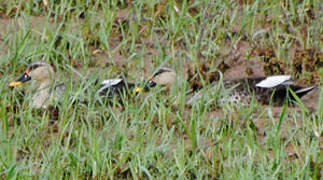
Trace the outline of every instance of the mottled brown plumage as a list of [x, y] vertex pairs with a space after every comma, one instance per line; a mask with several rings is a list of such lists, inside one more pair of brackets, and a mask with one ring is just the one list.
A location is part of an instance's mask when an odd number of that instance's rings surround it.
[[[266, 88], [257, 86], [260, 82], [265, 80], [267, 77], [260, 77], [256, 78], [246, 78], [230, 80], [224, 80], [222, 85], [216, 86], [219, 84], [215, 83], [210, 86], [211, 92], [215, 92], [218, 86], [219, 88], [219, 92], [220, 96], [218, 100], [220, 104], [226, 103], [233, 104], [242, 104], [249, 105], [253, 98], [258, 102], [262, 104], [269, 104], [271, 101], [273, 105], [277, 106], [281, 105], [285, 102], [287, 97], [291, 97], [291, 100], [295, 100], [293, 96], [289, 92], [289, 88], [295, 92], [297, 96], [301, 97], [310, 91], [315, 87], [313, 86], [308, 88], [301, 86], [290, 84], [291, 82], [285, 84], [283, 83], [270, 88]], [[194, 96], [188, 100], [187, 104], [190, 105], [196, 101], [201, 100], [203, 93], [206, 93], [206, 89], [203, 89], [194, 94]], [[226, 91], [226, 93], [222, 93]]]
[[[250, 78], [245, 78], [229, 80], [224, 80], [222, 84], [218, 82], [214, 83], [211, 85], [202, 89], [194, 94], [186, 103], [187, 105], [191, 105], [195, 102], [199, 102], [203, 97], [207, 100], [212, 100], [215, 92], [218, 91], [218, 103], [223, 104], [223, 103], [236, 104], [249, 104], [253, 97], [258, 102], [262, 104], [269, 104], [272, 102], [273, 105], [281, 105], [285, 102], [287, 97], [291, 97], [289, 98], [294, 101], [294, 97], [289, 93], [289, 89], [295, 92], [297, 96], [301, 97], [310, 91], [315, 88], [315, 86], [307, 87], [296, 85], [290, 80], [290, 76], [286, 75], [281, 75], [279, 76], [264, 77]], [[158, 71], [153, 77], [149, 83], [154, 83], [158, 85], [165, 85], [158, 82], [174, 82], [177, 77], [175, 72], [173, 69], [172, 71], [168, 69], [167, 71], [163, 70]], [[171, 86], [173, 83], [168, 83], [167, 86]], [[171, 76], [168, 75], [169, 72], [173, 72]]]

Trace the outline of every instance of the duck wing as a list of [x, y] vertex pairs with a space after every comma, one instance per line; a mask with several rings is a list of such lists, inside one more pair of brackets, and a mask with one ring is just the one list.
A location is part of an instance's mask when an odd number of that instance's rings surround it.
[[129, 83], [125, 80], [116, 78], [118, 79], [109, 79], [102, 81], [102, 82], [98, 91], [99, 95], [111, 98], [116, 95], [120, 96], [124, 93], [122, 92], [129, 92], [129, 89], [131, 89], [135, 87], [135, 84], [133, 83]]

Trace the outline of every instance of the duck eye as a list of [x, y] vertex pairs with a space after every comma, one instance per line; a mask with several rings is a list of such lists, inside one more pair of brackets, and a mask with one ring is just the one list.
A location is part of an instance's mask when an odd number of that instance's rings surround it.
[[152, 87], [156, 86], [156, 82], [153, 81], [153, 80], [149, 80], [151, 81], [148, 81], [149, 86]]
[[25, 79], [26, 78], [30, 77], [28, 72], [25, 72], [24, 75]]

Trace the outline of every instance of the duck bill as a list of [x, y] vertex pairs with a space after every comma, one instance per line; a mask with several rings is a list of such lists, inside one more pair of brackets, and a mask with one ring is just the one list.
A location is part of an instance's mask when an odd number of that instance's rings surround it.
[[157, 86], [155, 85], [157, 84], [153, 81], [147, 81], [149, 82], [145, 83], [143, 87], [140, 87], [140, 85], [137, 87], [136, 87], [134, 91], [136, 92], [134, 93], [147, 92], [151, 89], [150, 88]]
[[149, 91], [151, 87], [152, 88], [155, 87], [157, 85], [156, 82], [153, 81], [153, 80], [149, 80], [151, 81], [148, 81], [145, 85], [143, 89], [145, 90], [143, 91]]
[[25, 73], [23, 74], [17, 79], [9, 84], [9, 87], [19, 86], [19, 85], [23, 84], [23, 83], [28, 81], [32, 79], [31, 78], [28, 74]]
[[144, 88], [136, 87], [134, 91], [136, 92], [134, 93], [139, 93], [144, 91]]

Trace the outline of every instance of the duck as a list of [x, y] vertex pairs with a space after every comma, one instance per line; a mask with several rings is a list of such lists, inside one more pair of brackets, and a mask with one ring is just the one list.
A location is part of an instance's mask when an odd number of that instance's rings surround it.
[[[21, 85], [27, 83], [25, 82], [33, 81], [35, 85], [34, 87], [35, 91], [30, 105], [33, 108], [47, 108], [51, 101], [48, 99], [53, 98], [52, 101], [60, 102], [65, 95], [66, 87], [66, 83], [58, 83], [55, 77], [55, 73], [54, 69], [48, 61], [42, 60], [31, 62], [21, 76], [16, 79], [9, 84], [9, 87], [13, 88]], [[125, 91], [128, 93], [130, 89], [137, 87], [134, 83], [129, 83], [124, 79], [116, 78], [111, 79], [107, 79], [102, 81], [97, 92], [99, 96], [104, 97], [111, 98], [115, 96], [120, 96]], [[133, 91], [138, 93], [144, 90], [146, 88], [138, 88]]]
[[[218, 90], [220, 92], [229, 91], [225, 94], [220, 94], [219, 100], [219, 104], [227, 103], [235, 105], [240, 104], [250, 104], [253, 98], [258, 102], [265, 105], [272, 104], [275, 106], [279, 106], [283, 105], [287, 97], [291, 97], [291, 101], [296, 99], [289, 93], [289, 88], [300, 98], [305, 95], [309, 92], [316, 88], [316, 86], [309, 86], [309, 87], [297, 85], [294, 82], [291, 78], [291, 75], [272, 75], [274, 76], [260, 77], [250, 77], [234, 79], [224, 80], [222, 84], [218, 82], [212, 83], [210, 86], [203, 88], [196, 92], [191, 92], [191, 97], [186, 101], [186, 105], [190, 106], [199, 101], [203, 98], [203, 94], [210, 88], [210, 91], [214, 93]], [[172, 86], [172, 84], [176, 78], [176, 73], [174, 70], [168, 69], [162, 69], [158, 71], [154, 74], [152, 78], [147, 82], [146, 89], [149, 89], [157, 85], [168, 86]]]

